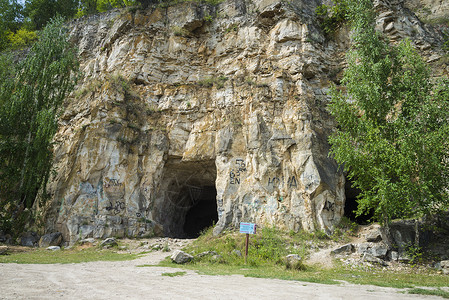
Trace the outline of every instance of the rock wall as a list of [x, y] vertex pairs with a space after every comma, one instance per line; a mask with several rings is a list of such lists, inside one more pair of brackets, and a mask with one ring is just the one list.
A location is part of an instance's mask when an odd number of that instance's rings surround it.
[[[349, 44], [348, 32], [343, 28], [331, 39], [326, 39], [321, 31], [314, 12], [321, 1], [229, 0], [215, 6], [193, 3], [185, 3], [166, 8], [150, 8], [144, 11], [116, 10], [100, 15], [74, 21], [71, 28], [71, 39], [78, 45], [84, 79], [68, 100], [55, 141], [55, 176], [47, 186], [52, 200], [47, 216], [47, 231], [61, 231], [66, 241], [74, 242], [79, 239], [89, 237], [164, 235], [180, 237], [193, 236], [207, 223], [216, 222], [215, 233], [244, 221], [275, 225], [290, 230], [324, 230], [330, 232], [343, 215], [345, 201], [343, 173], [328, 156], [329, 146], [326, 140], [334, 125], [326, 110], [327, 92], [332, 81], [337, 83], [344, 65], [344, 53]], [[440, 42], [437, 33], [430, 33], [410, 11], [402, 9], [402, 5], [378, 2], [379, 28], [395, 38], [417, 34], [416, 45], [423, 45], [424, 56], [436, 55], [430, 48]]]

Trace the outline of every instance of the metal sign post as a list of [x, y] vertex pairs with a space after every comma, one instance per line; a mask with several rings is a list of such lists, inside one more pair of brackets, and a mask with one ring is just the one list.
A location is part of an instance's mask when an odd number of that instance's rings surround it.
[[249, 234], [255, 234], [256, 232], [256, 224], [252, 223], [245, 223], [241, 222], [240, 225], [240, 233], [245, 233], [246, 235], [245, 254], [245, 264], [247, 264], [248, 249], [249, 241]]

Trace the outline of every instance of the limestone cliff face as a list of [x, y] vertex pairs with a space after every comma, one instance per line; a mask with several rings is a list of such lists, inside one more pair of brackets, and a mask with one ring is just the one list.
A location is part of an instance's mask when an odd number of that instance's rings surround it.
[[[345, 203], [344, 177], [334, 161], [328, 157], [329, 148], [327, 138], [334, 125], [326, 110], [328, 99], [326, 95], [332, 81], [337, 82], [344, 65], [344, 53], [349, 44], [348, 32], [342, 28], [333, 40], [326, 40], [319, 28], [314, 11], [321, 1], [300, 0], [290, 1], [263, 0], [239, 1], [229, 0], [215, 7], [191, 3], [165, 8], [150, 8], [145, 11], [114, 11], [74, 22], [70, 35], [79, 48], [84, 79], [69, 99], [56, 137], [55, 160], [56, 175], [47, 187], [52, 199], [47, 219], [48, 231], [60, 230], [67, 241], [92, 236], [98, 238], [109, 236], [141, 236], [154, 233], [181, 237], [195, 235], [199, 230], [215, 221], [215, 233], [244, 221], [275, 225], [290, 230], [332, 230], [342, 217]], [[379, 2], [375, 4], [379, 12], [378, 27], [389, 34], [393, 40], [411, 35], [425, 55], [437, 59], [431, 45], [441, 44], [437, 32], [429, 32], [415, 16], [400, 3]]]

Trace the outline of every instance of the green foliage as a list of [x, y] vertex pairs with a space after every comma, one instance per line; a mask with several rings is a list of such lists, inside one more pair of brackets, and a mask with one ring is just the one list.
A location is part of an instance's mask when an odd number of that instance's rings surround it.
[[320, 22], [320, 25], [325, 34], [329, 35], [333, 33], [345, 23], [348, 19], [347, 15], [348, 13], [348, 5], [347, 0], [335, 0], [333, 6], [329, 6], [324, 4], [317, 7], [315, 12]]
[[24, 11], [25, 16], [29, 19], [31, 29], [38, 30], [42, 29], [52, 18], [59, 16], [65, 18], [69, 18], [74, 16], [77, 10], [78, 4], [78, 0], [26, 0], [25, 13]]
[[217, 5], [223, 2], [225, 0], [135, 0], [138, 2], [142, 5], [143, 9], [151, 5], [158, 5], [161, 7], [167, 7], [175, 5], [180, 3], [187, 2], [191, 2], [204, 3], [212, 5]]
[[36, 32], [27, 30], [28, 29], [22, 28], [15, 33], [11, 32], [8, 34], [9, 46], [13, 49], [22, 49], [29, 46], [31, 44], [37, 40], [37, 36]]
[[373, 210], [375, 218], [387, 224], [392, 218], [405, 218], [445, 210], [449, 205], [448, 189], [449, 181], [449, 81], [445, 79], [433, 84], [427, 66], [408, 41], [403, 41], [395, 46], [391, 45], [374, 30], [374, 15], [371, 0], [350, 1], [350, 12], [354, 33], [354, 45], [348, 56], [348, 68], [344, 73], [343, 83], [346, 89], [332, 89], [332, 101], [328, 108], [338, 123], [338, 130], [330, 137], [331, 153], [339, 163], [343, 165], [355, 187], [361, 190], [358, 202], [357, 216]]
[[423, 256], [423, 251], [422, 247], [420, 247], [414, 244], [410, 244], [406, 246], [405, 249], [407, 255], [410, 259], [409, 263], [413, 265], [411, 266], [416, 266], [417, 264], [422, 262]]
[[437, 289], [429, 289], [417, 288], [413, 288], [407, 291], [408, 294], [429, 295], [431, 295], [438, 296], [444, 298], [449, 299], [449, 292], [447, 291], [445, 291], [439, 288]]
[[343, 216], [340, 221], [335, 228], [335, 229], [332, 235], [331, 234], [331, 239], [337, 242], [340, 242], [349, 241], [350, 237], [356, 235], [358, 229], [358, 225], [357, 223], [352, 221], [348, 218]]
[[[298, 263], [292, 264], [285, 260], [286, 255], [291, 254], [298, 254], [302, 257], [307, 256], [307, 250], [305, 245], [298, 245], [298, 240], [294, 237], [287, 234], [273, 227], [265, 227], [258, 230], [257, 234], [250, 236], [247, 261], [249, 266], [273, 265], [277, 265], [293, 269], [303, 269], [302, 262]], [[217, 253], [222, 257], [218, 260], [211, 255], [207, 255], [200, 257], [195, 257], [194, 263], [202, 264], [207, 263], [237, 265], [244, 265], [245, 241], [246, 235], [238, 233], [230, 233], [219, 236], [212, 236], [212, 227], [206, 231], [186, 250], [195, 254], [206, 252], [212, 252]], [[243, 255], [236, 255], [237, 249]]]
[[[386, 287], [405, 288], [411, 288], [415, 286], [440, 287], [449, 287], [449, 276], [439, 275], [436, 270], [429, 269], [425, 270], [418, 268], [398, 271], [385, 269], [380, 266], [367, 269], [357, 269], [338, 263], [330, 269], [316, 266], [301, 266], [302, 262], [298, 264], [291, 264], [290, 268], [285, 262], [279, 263], [270, 258], [261, 260], [251, 259], [255, 239], [272, 239], [275, 234], [274, 240], [267, 242], [272, 245], [279, 243], [275, 240], [280, 239], [285, 248], [276, 250], [277, 252], [292, 253], [297, 253], [302, 257], [306, 256], [307, 252], [303, 245], [312, 245], [317, 243], [321, 249], [323, 241], [317, 239], [316, 234], [304, 232], [292, 232], [286, 233], [269, 227], [264, 234], [263, 230], [258, 230], [257, 237], [250, 235], [250, 255], [248, 259], [248, 264], [244, 265], [244, 258], [236, 254], [233, 250], [239, 250], [243, 254], [245, 242], [245, 235], [234, 232], [227, 232], [218, 236], [213, 236], [211, 228], [204, 233], [185, 250], [196, 256], [193, 263], [179, 265], [172, 262], [169, 258], [160, 263], [159, 266], [196, 270], [202, 274], [221, 275], [241, 274], [246, 277], [273, 278], [330, 284], [337, 284], [342, 281], [358, 284], [373, 285]], [[196, 255], [206, 251], [214, 251], [223, 257], [219, 260], [213, 259], [211, 255], [206, 255], [200, 258]], [[262, 246], [269, 249], [274, 247], [268, 246]]]
[[202, 86], [203, 87], [207, 87], [209, 88], [215, 85], [218, 89], [220, 89], [224, 87], [224, 83], [228, 80], [228, 77], [222, 75], [216, 78], [214, 77], [207, 77], [203, 79], [198, 81], [198, 85]]
[[74, 73], [77, 69], [76, 52], [70, 47], [62, 28], [62, 19], [58, 19], [51, 22], [41, 33], [38, 42], [34, 44], [26, 58], [18, 63], [14, 63], [10, 56], [4, 55], [0, 57], [0, 198], [0, 228], [18, 233], [21, 229], [18, 223], [33, 205], [39, 191], [45, 186], [50, 174], [52, 155], [52, 139], [57, 127], [57, 117], [60, 112], [61, 104], [68, 93], [72, 90], [75, 83]]
[[163, 276], [172, 277], [183, 276], [187, 274], [185, 271], [181, 271], [179, 272], [165, 272], [160, 275]]
[[181, 36], [185, 37], [190, 35], [190, 32], [187, 30], [181, 27], [177, 26], [173, 26], [172, 28], [171, 26], [171, 30], [175, 36]]
[[132, 260], [138, 258], [139, 254], [120, 254], [113, 250], [99, 250], [93, 247], [85, 249], [75, 247], [71, 249], [63, 249], [59, 251], [50, 251], [42, 248], [34, 249], [24, 252], [15, 252], [8, 255], [4, 255], [0, 256], [0, 263], [34, 264], [53, 264], [60, 263], [58, 264], [79, 263], [97, 261], [119, 261]]
[[21, 26], [22, 13], [23, 7], [15, 0], [0, 0], [0, 51], [2, 51], [9, 47], [10, 41], [9, 43], [8, 35], [17, 31]]
[[132, 6], [136, 4], [136, 1], [130, 0], [97, 0], [97, 5], [96, 7], [97, 11], [102, 12], [115, 8], [120, 8], [130, 6]]

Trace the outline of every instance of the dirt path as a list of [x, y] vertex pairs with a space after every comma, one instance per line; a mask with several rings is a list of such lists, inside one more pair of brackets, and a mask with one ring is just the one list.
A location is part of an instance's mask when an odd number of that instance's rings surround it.
[[133, 261], [115, 262], [97, 262], [74, 264], [33, 265], [17, 264], [0, 264], [0, 299], [52, 299], [56, 298], [75, 299], [255, 299], [259, 300], [264, 299], [371, 299], [442, 299], [438, 297], [402, 294], [398, 289], [370, 286], [363, 286], [348, 284], [336, 285], [325, 285], [302, 282], [271, 279], [247, 278], [239, 275], [225, 276], [211, 276], [201, 275], [186, 269], [187, 275], [175, 277], [161, 276], [165, 272], [176, 272], [180, 269], [160, 267], [136, 267], [143, 264], [156, 264], [168, 254], [161, 252], [153, 252]]

